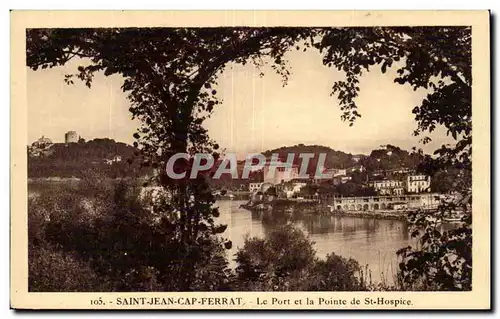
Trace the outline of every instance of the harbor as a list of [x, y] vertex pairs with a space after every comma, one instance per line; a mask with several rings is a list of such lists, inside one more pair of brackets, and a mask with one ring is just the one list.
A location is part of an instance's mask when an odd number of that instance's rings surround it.
[[428, 194], [421, 194], [394, 196], [341, 197], [328, 196], [324, 197], [296, 198], [279, 198], [267, 195], [254, 195], [248, 202], [244, 203], [241, 207], [251, 211], [260, 211], [283, 212], [290, 214], [321, 215], [324, 216], [343, 216], [364, 217], [382, 219], [391, 219], [406, 220], [408, 212], [420, 210], [431, 212], [435, 211], [439, 204], [440, 194]]
[[264, 238], [275, 229], [284, 224], [290, 223], [305, 232], [313, 242], [318, 257], [323, 258], [329, 253], [334, 252], [339, 255], [357, 260], [366, 273], [370, 275], [373, 282], [393, 283], [398, 269], [398, 260], [396, 251], [402, 247], [418, 244], [409, 234], [406, 220], [399, 218], [378, 218], [372, 215], [357, 216], [355, 212], [347, 212], [343, 214], [329, 213], [321, 214], [292, 214], [285, 211], [250, 210], [242, 208], [247, 201], [227, 200], [221, 200], [216, 203], [220, 212], [219, 222], [228, 225], [226, 236], [232, 240], [234, 246], [227, 253], [231, 266], [235, 267], [234, 255], [244, 244], [246, 236]]

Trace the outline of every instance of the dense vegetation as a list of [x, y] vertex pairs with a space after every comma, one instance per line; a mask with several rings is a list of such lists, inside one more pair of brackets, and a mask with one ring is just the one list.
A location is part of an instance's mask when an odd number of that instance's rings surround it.
[[[69, 178], [71, 177], [82, 178], [88, 170], [98, 172], [110, 178], [124, 178], [128, 177], [133, 178], [151, 174], [151, 170], [140, 166], [142, 160], [138, 154], [137, 149], [129, 145], [106, 138], [97, 138], [87, 142], [71, 143], [67, 144], [57, 143], [53, 145], [47, 150], [45, 155], [28, 157], [28, 178], [43, 178], [52, 177]], [[108, 162], [116, 156], [120, 156], [120, 161]]]
[[[332, 253], [324, 260], [317, 259], [311, 241], [300, 231], [288, 225], [274, 231], [265, 239], [250, 237], [236, 255], [237, 267], [234, 271], [228, 267], [228, 257], [220, 244], [222, 240], [216, 236], [205, 237], [203, 245], [199, 245], [179, 256], [176, 238], [179, 234], [170, 226], [179, 216], [157, 213], [153, 200], [140, 198], [137, 186], [122, 181], [112, 182], [95, 176], [84, 179], [80, 184], [45, 187], [38, 196], [30, 198], [28, 211], [29, 251], [29, 291], [177, 291], [258, 290], [275, 291], [298, 290], [367, 290], [358, 262], [351, 259], [346, 259]], [[179, 282], [183, 273], [178, 258], [189, 258], [196, 271], [190, 286], [186, 287]]]
[[345, 168], [354, 166], [357, 163], [352, 159], [353, 155], [334, 150], [328, 147], [317, 145], [309, 145], [299, 144], [294, 146], [285, 146], [275, 149], [264, 151], [262, 154], [270, 158], [272, 154], [278, 154], [280, 159], [286, 162], [288, 154], [295, 153], [294, 164], [301, 165], [302, 161], [299, 157], [299, 154], [306, 153], [312, 153], [316, 156], [309, 161], [308, 170], [308, 174], [314, 174], [317, 164], [319, 154], [326, 153], [325, 166], [327, 168]]
[[410, 152], [403, 150], [397, 146], [389, 145], [376, 149], [372, 150], [369, 155], [357, 154], [349, 154], [339, 150], [335, 150], [329, 147], [317, 145], [309, 145], [300, 144], [293, 146], [286, 146], [262, 152], [267, 158], [274, 154], [279, 154], [279, 158], [286, 162], [288, 154], [295, 154], [294, 163], [300, 166], [302, 162], [298, 155], [302, 153], [312, 153], [316, 156], [309, 161], [308, 170], [308, 174], [315, 174], [315, 171], [320, 153], [326, 153], [325, 168], [347, 168], [362, 165], [370, 172], [378, 170], [388, 170], [398, 168], [416, 169], [418, 165], [423, 160], [423, 156], [416, 152]]

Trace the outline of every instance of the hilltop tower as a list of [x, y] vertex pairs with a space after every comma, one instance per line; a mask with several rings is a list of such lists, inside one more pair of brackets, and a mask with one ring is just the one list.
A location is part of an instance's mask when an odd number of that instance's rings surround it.
[[77, 143], [78, 141], [78, 136], [76, 131], [67, 131], [69, 132], [65, 133], [65, 142], [66, 144], [71, 143]]

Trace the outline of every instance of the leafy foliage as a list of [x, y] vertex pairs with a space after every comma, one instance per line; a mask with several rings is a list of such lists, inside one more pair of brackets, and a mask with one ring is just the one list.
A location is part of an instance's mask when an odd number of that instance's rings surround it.
[[[415, 289], [430, 290], [472, 290], [472, 284], [472, 194], [470, 186], [471, 182], [471, 175], [464, 175], [457, 179], [460, 183], [454, 186], [455, 196], [448, 196], [443, 199], [437, 212], [433, 214], [422, 212], [417, 212], [410, 215], [411, 226], [410, 230], [413, 237], [419, 238], [420, 247], [416, 248], [406, 247], [397, 252], [401, 259], [400, 267], [401, 271], [400, 275], [403, 283]], [[445, 228], [442, 222], [449, 218], [456, 218], [461, 215], [460, 223], [450, 229]]]
[[105, 291], [109, 289], [104, 282], [103, 278], [98, 276], [86, 262], [80, 261], [69, 254], [65, 254], [56, 248], [49, 246], [39, 246], [29, 250], [29, 291], [34, 292], [90, 292]]
[[352, 155], [339, 151], [334, 150], [329, 147], [318, 145], [309, 145], [300, 144], [292, 146], [285, 146], [275, 149], [267, 150], [262, 153], [265, 156], [270, 158], [274, 154], [278, 154], [278, 156], [281, 160], [286, 161], [288, 154], [294, 153], [294, 164], [301, 166], [302, 161], [299, 157], [299, 154], [304, 153], [310, 153], [315, 154], [314, 158], [310, 159], [307, 171], [308, 174], [315, 174], [319, 154], [324, 153], [326, 154], [325, 162], [324, 164], [326, 168], [344, 168], [353, 166], [357, 163], [352, 159]]
[[360, 269], [358, 263], [351, 259], [345, 259], [332, 253], [324, 260], [317, 259], [311, 241], [298, 229], [293, 227], [288, 224], [276, 229], [269, 233], [266, 239], [254, 238], [247, 238], [244, 246], [237, 254], [236, 260], [238, 264], [236, 269], [237, 283], [238, 288], [242, 290], [261, 291], [303, 291], [307, 290], [316, 291], [320, 290], [349, 291], [364, 289], [359, 279]]
[[[471, 180], [466, 177], [471, 175], [472, 137], [471, 101], [472, 91], [471, 52], [471, 27], [404, 27], [384, 28], [340, 28], [329, 31], [315, 46], [325, 53], [323, 63], [346, 73], [346, 80], [335, 82], [332, 91], [337, 94], [343, 111], [342, 118], [353, 123], [359, 115], [355, 102], [359, 90], [359, 77], [371, 67], [380, 66], [383, 74], [392, 66], [397, 68], [397, 75], [394, 82], [404, 85], [410, 85], [414, 90], [425, 89], [428, 93], [420, 105], [414, 107], [413, 111], [417, 125], [414, 135], [418, 135], [425, 131], [432, 132], [438, 125], [442, 125], [457, 142], [455, 146], [444, 146], [436, 151], [437, 159], [426, 155], [419, 168], [431, 176], [440, 171], [457, 169], [461, 171], [457, 179], [463, 184], [448, 190], [454, 193], [454, 200], [460, 199], [462, 203], [459, 210], [463, 217], [462, 222], [458, 228], [447, 231], [440, 231], [439, 226], [444, 217], [457, 210], [456, 204], [443, 201], [435, 215], [431, 217], [422, 212], [418, 213], [410, 220], [412, 227], [412, 235], [420, 239], [421, 247], [414, 249], [410, 247], [403, 249], [399, 252], [402, 258], [401, 271], [404, 282], [422, 289], [441, 290], [456, 289], [468, 291], [471, 287], [472, 231], [471, 226], [472, 216], [470, 207], [472, 191]], [[421, 140], [425, 143], [431, 139], [427, 136]]]
[[[49, 192], [44, 192], [38, 196], [29, 200], [29, 212], [30, 290], [35, 291], [149, 291], [210, 290], [224, 289], [228, 276], [224, 249], [216, 238], [207, 239], [204, 245], [193, 246], [189, 251], [176, 240], [181, 235], [173, 230], [172, 224], [177, 217], [175, 214], [157, 214], [150, 210], [146, 202], [140, 200], [135, 186], [121, 182], [114, 184], [98, 179], [90, 179], [67, 191], [62, 185]], [[185, 287], [181, 276], [184, 270], [179, 267], [179, 261], [185, 258], [192, 261], [196, 274], [189, 287]], [[79, 283], [80, 278], [88, 279], [87, 283]]]
[[393, 81], [397, 83], [410, 85], [415, 90], [422, 88], [431, 90], [420, 106], [416, 106], [413, 111], [418, 125], [417, 134], [425, 130], [432, 132], [437, 125], [444, 125], [455, 139], [461, 134], [467, 137], [471, 134], [471, 31], [469, 27], [371, 27], [369, 28], [335, 28], [326, 32], [324, 37], [316, 45], [324, 54], [323, 63], [346, 73], [346, 80], [336, 82], [333, 87], [333, 93], [337, 93], [344, 113], [343, 118], [352, 122], [361, 115], [356, 111], [355, 99], [359, 91], [359, 77], [371, 67], [380, 66], [382, 73], [394, 65], [397, 69], [398, 76]]

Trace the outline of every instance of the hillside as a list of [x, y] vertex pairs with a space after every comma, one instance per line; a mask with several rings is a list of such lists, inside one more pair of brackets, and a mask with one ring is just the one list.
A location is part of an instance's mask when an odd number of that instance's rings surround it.
[[388, 170], [406, 167], [407, 168], [414, 169], [423, 161], [423, 155], [416, 153], [411, 153], [398, 147], [391, 145], [386, 145], [382, 148], [376, 149], [372, 151], [368, 157], [364, 157], [361, 161], [362, 164], [369, 169], [376, 170]]
[[[41, 156], [28, 156], [28, 178], [57, 177], [83, 177], [89, 170], [99, 172], [111, 178], [122, 177], [137, 177], [151, 173], [149, 169], [141, 168], [136, 153], [137, 149], [130, 145], [105, 138], [101, 138], [86, 142], [65, 144], [61, 143], [54, 144]], [[301, 160], [297, 155], [301, 153], [312, 153], [316, 156], [309, 161], [308, 173], [314, 175], [320, 153], [326, 153], [325, 168], [347, 168], [362, 164], [370, 173], [379, 170], [389, 170], [397, 168], [405, 168], [414, 169], [422, 160], [422, 155], [410, 153], [395, 146], [389, 145], [374, 150], [368, 155], [354, 155], [323, 146], [298, 144], [293, 146], [286, 146], [261, 153], [268, 157], [275, 153], [279, 154], [280, 159], [286, 161], [287, 155], [291, 153], [295, 154], [294, 164], [301, 165]], [[212, 181], [217, 184], [235, 183], [240, 184], [248, 181], [232, 180], [230, 174], [224, 174], [219, 181]], [[250, 178], [254, 180], [261, 180], [261, 176], [256, 173]], [[244, 163], [239, 162], [238, 167], [240, 174]], [[120, 161], [112, 160], [118, 156]]]
[[314, 153], [315, 157], [309, 161], [308, 173], [314, 173], [314, 170], [317, 165], [317, 161], [320, 153], [326, 153], [325, 166], [327, 168], [345, 168], [355, 166], [357, 161], [353, 160], [353, 155], [341, 151], [337, 151], [325, 146], [315, 145], [311, 145], [297, 144], [299, 145], [281, 147], [276, 149], [264, 151], [262, 154], [269, 158], [273, 153], [278, 153], [281, 160], [286, 161], [288, 154], [293, 153], [295, 154], [294, 160], [294, 164], [301, 165], [301, 160], [298, 155], [301, 153]]
[[134, 177], [148, 173], [145, 169], [141, 169], [138, 160], [134, 160], [136, 150], [133, 146], [106, 138], [96, 139], [86, 142], [65, 144], [61, 143], [54, 144], [41, 156], [28, 156], [28, 178], [57, 177], [81, 177], [90, 170], [98, 172], [111, 178], [122, 177]]
[[312, 174], [316, 166], [318, 157], [320, 153], [326, 153], [325, 168], [349, 168], [361, 164], [370, 171], [383, 170], [388, 170], [403, 167], [413, 169], [422, 161], [423, 156], [418, 154], [413, 154], [398, 147], [390, 145], [381, 146], [379, 149], [373, 149], [369, 156], [363, 155], [356, 155], [335, 150], [329, 147], [317, 145], [309, 145], [300, 144], [292, 146], [287, 146], [265, 151], [262, 154], [269, 158], [273, 153], [278, 153], [281, 160], [286, 161], [287, 155], [291, 153], [295, 153], [294, 164], [301, 165], [301, 159], [297, 156], [301, 153], [315, 153], [315, 158], [310, 160], [308, 168], [308, 173]]

